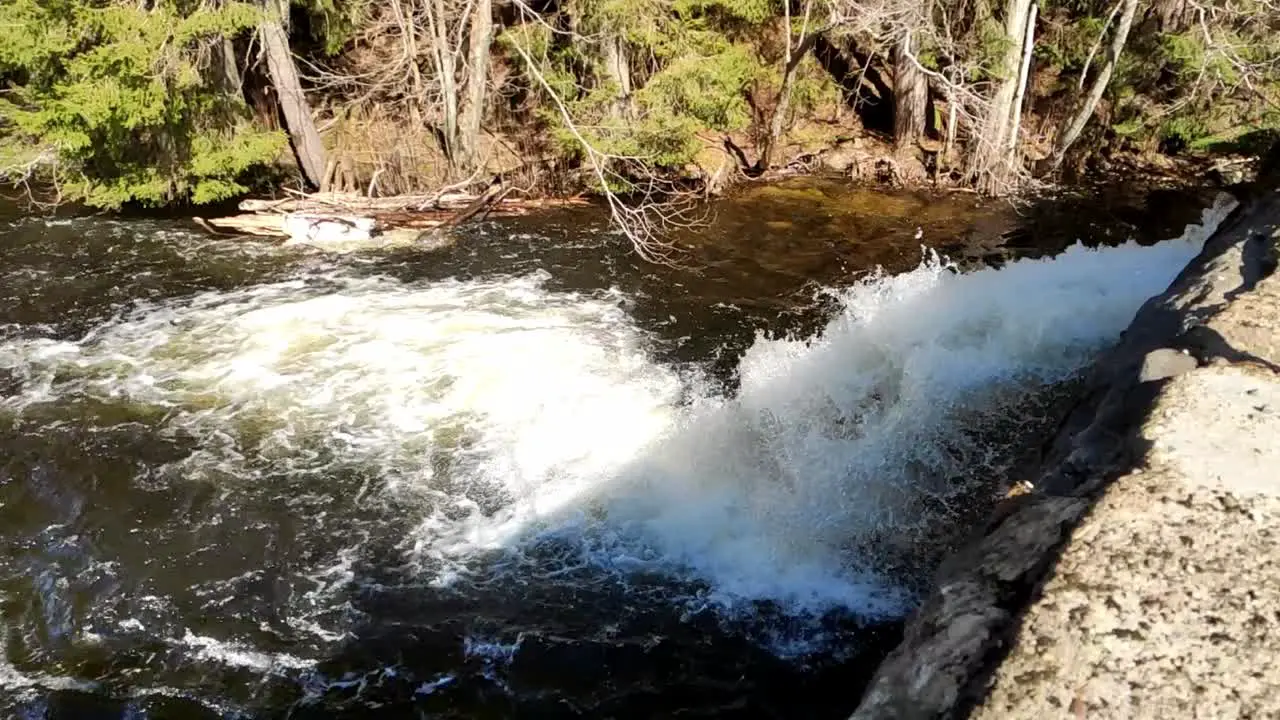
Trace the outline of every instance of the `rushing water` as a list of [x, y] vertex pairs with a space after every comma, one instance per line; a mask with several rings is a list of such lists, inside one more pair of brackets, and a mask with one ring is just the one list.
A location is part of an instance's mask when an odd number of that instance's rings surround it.
[[[967, 496], [1016, 463], [1020, 433], [1037, 426], [1041, 391], [1069, 377], [1196, 253], [1204, 229], [1149, 247], [1071, 248], [1059, 256], [960, 275], [919, 246], [952, 243], [972, 225], [953, 205], [911, 196], [879, 197], [883, 212], [730, 214], [695, 248], [693, 269], [645, 267], [621, 249], [595, 213], [569, 212], [484, 224], [447, 250], [334, 257], [200, 235], [175, 222], [18, 218], [0, 230], [0, 583], [4, 623], [0, 712], [15, 717], [340, 717], [672, 716], [837, 717], [847, 712], [920, 582], [918, 565], [962, 515]], [[809, 196], [771, 189], [794, 208]]]

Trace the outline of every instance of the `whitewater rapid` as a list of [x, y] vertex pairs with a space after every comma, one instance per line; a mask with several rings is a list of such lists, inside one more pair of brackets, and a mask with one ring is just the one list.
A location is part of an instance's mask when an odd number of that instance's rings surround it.
[[[0, 371], [16, 391], [0, 397], [0, 414], [49, 422], [142, 423], [183, 449], [151, 483], [215, 483], [225, 493], [290, 477], [300, 485], [347, 472], [364, 478], [357, 501], [393, 500], [415, 528], [396, 545], [404, 563], [441, 588], [524, 572], [544, 582], [583, 568], [617, 577], [667, 578], [680, 587], [678, 601], [734, 616], [768, 602], [795, 616], [841, 609], [871, 619], [901, 616], [913, 597], [894, 574], [899, 559], [960, 511], [951, 506], [993, 475], [1009, 470], [1017, 428], [1028, 398], [1071, 376], [1125, 327], [1144, 299], [1164, 289], [1230, 208], [1223, 200], [1180, 238], [1147, 247], [1071, 248], [1057, 257], [962, 274], [929, 252], [911, 273], [868, 276], [836, 292], [840, 309], [815, 339], [757, 339], [740, 362], [738, 392], [726, 397], [696, 371], [659, 363], [621, 292], [567, 293], [547, 289], [545, 274], [421, 283], [330, 270], [279, 282], [136, 305], [74, 341], [18, 337], [0, 342]], [[345, 572], [344, 557], [333, 557], [333, 572]]]

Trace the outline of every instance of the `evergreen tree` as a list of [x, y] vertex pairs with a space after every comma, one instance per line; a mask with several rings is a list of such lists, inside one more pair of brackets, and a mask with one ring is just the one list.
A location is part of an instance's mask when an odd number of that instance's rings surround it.
[[1262, 148], [1280, 124], [1280, 11], [1262, 0], [929, 0], [556, 0], [552, 1], [314, 0], [291, 7], [283, 0], [0, 0], [0, 176], [50, 179], [65, 197], [100, 206], [214, 201], [242, 194], [274, 167], [294, 161], [308, 184], [371, 192], [428, 192], [443, 185], [482, 181], [492, 172], [519, 172], [546, 188], [556, 177], [574, 177], [556, 189], [626, 190], [695, 187], [708, 157], [732, 150], [740, 168], [756, 174], [787, 162], [799, 152], [860, 134], [881, 140], [891, 164], [950, 169], [949, 179], [992, 192], [1016, 191], [1033, 170], [1050, 173], [1108, 153], [1205, 159]]
[[152, 4], [98, 0], [0, 0], [0, 75], [6, 88], [0, 99], [0, 167], [41, 163], [65, 197], [101, 207], [117, 207], [127, 202], [155, 205], [176, 201], [211, 202], [245, 193], [244, 177], [252, 170], [275, 161], [284, 144], [281, 134], [254, 126], [242, 97], [225, 83], [225, 41], [255, 27], [262, 15], [256, 7], [237, 1], [220, 5], [164, 0]]

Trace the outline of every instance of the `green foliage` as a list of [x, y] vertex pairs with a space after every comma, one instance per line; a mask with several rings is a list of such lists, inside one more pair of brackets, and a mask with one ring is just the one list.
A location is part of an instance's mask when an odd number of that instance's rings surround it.
[[830, 108], [837, 105], [841, 102], [840, 88], [831, 79], [825, 70], [811, 57], [807, 57], [801, 63], [797, 71], [792, 90], [791, 101], [792, 112], [799, 116], [803, 116], [815, 113], [825, 108]]
[[[654, 168], [681, 167], [723, 132], [759, 139], [766, 134], [782, 81], [782, 59], [799, 34], [803, 2], [790, 2], [792, 27], [784, 25], [784, 0], [566, 0], [541, 20], [593, 39], [586, 41], [540, 37], [536, 55], [548, 81], [567, 102], [583, 136], [602, 151], [640, 159]], [[1202, 19], [1140, 7], [1104, 95], [1087, 130], [1092, 138], [1076, 147], [1114, 147], [1171, 152], [1225, 152], [1253, 130], [1276, 126], [1266, 111], [1280, 103], [1280, 14], [1263, 0], [1208, 1]], [[1005, 77], [1011, 41], [1004, 26], [1002, 2], [892, 4], [882, 19], [851, 0], [815, 0], [810, 28], [834, 16], [846, 19], [827, 34], [855, 66], [870, 62], [869, 70], [892, 71], [896, 40], [909, 28], [919, 63], [930, 72], [966, 85], [960, 97], [988, 97]], [[1081, 106], [1082, 92], [1105, 64], [1120, 18], [1110, 0], [1041, 0], [1032, 77], [1023, 116], [1056, 128]], [[810, 56], [794, 76], [785, 128], [794, 120], [816, 119], [844, 97], [832, 77]], [[631, 96], [624, 99], [603, 60], [613, 47], [595, 38], [623, 39], [631, 59]], [[540, 98], [541, 115], [567, 153], [579, 144]], [[931, 125], [941, 131], [946, 118], [935, 106]], [[960, 142], [973, 145], [968, 128], [960, 125]], [[1092, 51], [1089, 78], [1080, 78]]]
[[[498, 45], [513, 50], [516, 43], [539, 62], [538, 70], [556, 95], [564, 100], [579, 132], [599, 151], [620, 158], [637, 159], [652, 168], [678, 170], [692, 161], [704, 145], [699, 134], [731, 132], [747, 128], [753, 120], [746, 92], [768, 70], [751, 47], [733, 42], [713, 21], [727, 17], [735, 23], [765, 19], [771, 4], [762, 0], [676, 0], [668, 14], [638, 11], [658, 7], [663, 0], [577, 0], [568, 7], [584, 14], [577, 18], [580, 32], [615, 33], [629, 43], [631, 55], [656, 59], [658, 65], [645, 68], [647, 75], [630, 97], [623, 100], [598, 48], [590, 43], [559, 43], [542, 23], [526, 23], [499, 35]], [[583, 148], [550, 98], [541, 98], [538, 117], [548, 127], [561, 153], [582, 159]], [[799, 92], [805, 100], [819, 96], [819, 90], [808, 85]], [[539, 82], [529, 84], [541, 91]]]
[[325, 54], [336, 56], [359, 31], [361, 27], [369, 18], [370, 4], [367, 0], [292, 0], [292, 4], [305, 9], [312, 19], [312, 31], [315, 38], [321, 42]]
[[1277, 20], [1263, 4], [1251, 7], [1248, 0], [1231, 12], [1221, 9], [1202, 25], [1199, 21], [1161, 33], [1143, 32], [1142, 26], [1135, 26], [1108, 93], [1116, 107], [1110, 127], [1119, 139], [1145, 149], [1161, 148], [1171, 152], [1231, 152], [1237, 145], [1234, 139], [1273, 126], [1273, 100], [1280, 91], [1280, 41], [1270, 29]]
[[[245, 192], [248, 178], [276, 161], [286, 146], [284, 135], [256, 126], [238, 90], [223, 77], [223, 47], [232, 39], [244, 60], [248, 35], [268, 12], [294, 12], [293, 51], [334, 74], [313, 92], [319, 109], [351, 102], [385, 103], [386, 108], [410, 107], [418, 129], [442, 123], [431, 37], [419, 5], [413, 41], [404, 36], [405, 16], [391, 17], [389, 5], [357, 0], [0, 0], [0, 175], [8, 168], [49, 167], [65, 193], [106, 208], [128, 203], [211, 202]], [[493, 51], [488, 130], [533, 136], [527, 147], [582, 161], [584, 139], [620, 174], [640, 169], [679, 173], [723, 133], [749, 139], [766, 137], [783, 81], [783, 57], [798, 41], [805, 4], [797, 0], [564, 0], [529, 5], [512, 15], [512, 5], [494, 2], [500, 21]], [[1206, 0], [1204, 22], [1141, 10], [1089, 131], [1098, 142], [1077, 142], [1077, 147], [1121, 146], [1141, 150], [1233, 152], [1280, 125], [1280, 14], [1263, 0]], [[960, 97], [987, 98], [1002, 78], [1010, 45], [996, 1], [886, 5], [884, 14], [850, 0], [813, 0], [807, 32], [844, 17], [827, 35], [870, 88], [892, 72], [894, 45], [909, 29], [920, 64], [932, 75], [967, 85]], [[1110, 0], [1042, 0], [1032, 80], [1023, 116], [1057, 127], [1081, 100], [1081, 74], [1091, 49], [1098, 48], [1091, 68], [1101, 68], [1116, 23], [1103, 27], [1114, 6]], [[828, 110], [849, 98], [811, 54], [793, 76], [785, 122], [815, 135], [844, 129], [803, 121], [836, 116]], [[448, 0], [441, 4], [460, 63], [457, 86], [471, 88], [465, 3]], [[935, 107], [931, 125], [941, 130], [945, 115]], [[528, 55], [540, 79], [524, 64]]]
[[1280, 118], [1271, 117], [1257, 126], [1242, 126], [1201, 140], [1197, 149], [1214, 152], [1255, 155], [1263, 155], [1275, 143], [1280, 140]]
[[754, 24], [762, 23], [780, 13], [780, 3], [788, 0], [675, 0], [674, 7], [677, 14], [684, 17], [692, 17], [700, 15], [720, 15], [721, 17], [739, 20]]
[[1167, 142], [1175, 142], [1181, 145], [1190, 146], [1196, 143], [1209, 133], [1207, 124], [1202, 118], [1184, 115], [1174, 117], [1161, 124], [1159, 132], [1161, 140]]
[[1112, 131], [1117, 135], [1124, 138], [1131, 138], [1136, 137], [1146, 130], [1145, 124], [1141, 117], [1131, 117], [1112, 126]]
[[975, 66], [981, 68], [982, 76], [1001, 80], [1004, 64], [1004, 57], [1011, 45], [1011, 41], [1008, 37], [1002, 23], [992, 18], [988, 18], [980, 24], [978, 35], [977, 56]]
[[281, 135], [252, 128], [243, 102], [220, 88], [212, 73], [210, 58], [223, 39], [255, 26], [262, 16], [253, 5], [231, 1], [219, 8], [180, 2], [159, 2], [149, 10], [138, 4], [60, 0], [0, 0], [4, 22], [0, 24], [0, 78], [9, 78], [9, 88], [0, 104], [0, 144], [7, 148], [32, 147], [53, 151], [64, 192], [99, 207], [116, 207], [130, 201], [153, 205], [184, 199], [206, 202], [227, 198], [246, 190], [239, 178], [252, 167], [272, 161], [284, 143]]
[[669, 0], [567, 0], [565, 4], [569, 15], [578, 19], [580, 32], [592, 34], [602, 33], [617, 35], [634, 44], [648, 47], [660, 44], [671, 25]]
[[1179, 76], [1198, 73], [1199, 69], [1205, 66], [1206, 56], [1206, 49], [1199, 34], [1190, 32], [1163, 35], [1158, 40], [1158, 49], [1152, 58], [1162, 65], [1164, 69]]
[[640, 101], [647, 108], [658, 113], [676, 116], [686, 116], [697, 121], [707, 128], [718, 131], [736, 130], [745, 127], [750, 120], [750, 112], [743, 93], [746, 87], [761, 71], [759, 61], [744, 48], [734, 46], [712, 57], [687, 57], [676, 60], [654, 76], [639, 94]]
[[[1068, 21], [1054, 24], [1049, 33], [1042, 34], [1035, 48], [1035, 54], [1038, 60], [1046, 62], [1063, 70], [1078, 72], [1082, 70], [1090, 51], [1094, 47], [1102, 33], [1105, 17], [1086, 16], [1073, 17]], [[1105, 48], [1099, 46], [1093, 62], [1101, 62], [1100, 54], [1105, 53]]]

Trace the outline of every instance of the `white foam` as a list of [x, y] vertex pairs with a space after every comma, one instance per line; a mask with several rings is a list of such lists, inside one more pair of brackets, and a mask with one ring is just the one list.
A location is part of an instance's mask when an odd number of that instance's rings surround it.
[[194, 634], [188, 629], [180, 642], [187, 647], [195, 650], [194, 657], [200, 659], [234, 667], [250, 668], [260, 672], [278, 674], [293, 670], [307, 670], [314, 667], [315, 661], [300, 658], [286, 653], [266, 653], [254, 650], [233, 642]]
[[507, 642], [475, 636], [466, 636], [464, 640], [463, 652], [465, 657], [469, 659], [477, 658], [489, 664], [509, 665], [513, 660], [523, 641], [523, 635], [511, 642]]
[[[796, 613], [844, 607], [869, 615], [900, 614], [908, 601], [868, 553], [927, 524], [921, 507], [944, 507], [958, 480], [994, 462], [966, 432], [1001, 414], [1010, 398], [1069, 376], [1122, 330], [1145, 298], [1161, 290], [1199, 248], [1208, 230], [1192, 227], [1183, 238], [1151, 247], [1071, 248], [1063, 256], [960, 275], [932, 256], [910, 274], [867, 278], [840, 292], [843, 308], [817, 340], [758, 340], [741, 361], [741, 391], [729, 400], [647, 357], [645, 336], [630, 319], [617, 292], [586, 296], [548, 291], [542, 276], [417, 284], [334, 273], [143, 307], [75, 342], [15, 340], [0, 343], [0, 367], [25, 381], [19, 395], [0, 398], [0, 412], [30, 412], [51, 400], [90, 399], [140, 408], [167, 433], [193, 435], [201, 449], [180, 463], [183, 477], [247, 483], [280, 472], [325, 473], [343, 467], [373, 469], [396, 492], [421, 499], [422, 521], [404, 549], [442, 584], [468, 577], [481, 550], [524, 553], [550, 539], [570, 548], [561, 568], [540, 566], [544, 579], [585, 564], [621, 574], [654, 573], [706, 585], [696, 602], [735, 610], [769, 599]], [[314, 577], [318, 596], [351, 578], [350, 556]], [[230, 662], [271, 660], [225, 653], [208, 643], [200, 647]], [[1204, 216], [1210, 230], [1229, 208], [1222, 203]]]
[[499, 488], [541, 487], [564, 467], [591, 476], [627, 458], [664, 423], [679, 384], [674, 374], [649, 362], [617, 296], [589, 298], [544, 292], [540, 275], [501, 281], [412, 286], [382, 278], [358, 279], [335, 275], [318, 281], [269, 284], [240, 291], [203, 293], [188, 302], [146, 307], [76, 343], [35, 340], [0, 343], [0, 367], [16, 371], [26, 382], [22, 395], [0, 400], [0, 406], [18, 409], [59, 397], [79, 396], [166, 409], [168, 432], [186, 431], [203, 441], [205, 451], [183, 470], [200, 475], [245, 454], [276, 461], [276, 466], [300, 471], [334, 463], [375, 467], [430, 488], [432, 452], [444, 451], [480, 485], [491, 480]]
[[[590, 562], [619, 569], [669, 572], [710, 582], [706, 603], [732, 608], [760, 598], [782, 602], [792, 611], [817, 612], [840, 605], [874, 617], [904, 612], [909, 598], [876, 573], [877, 559], [866, 554], [946, 519], [924, 515], [923, 499], [941, 506], [976, 474], [998, 471], [1000, 458], [984, 458], [983, 440], [964, 435], [1009, 411], [1001, 401], [1067, 378], [1124, 328], [1144, 299], [1164, 289], [1231, 207], [1229, 199], [1206, 211], [1203, 225], [1190, 227], [1184, 237], [1147, 248], [1134, 244], [1095, 250], [1076, 245], [1057, 258], [1016, 262], [1004, 268], [958, 276], [933, 257], [909, 274], [866, 278], [842, 293], [843, 310], [815, 341], [758, 340], [741, 362], [741, 392], [732, 400], [706, 395], [673, 418], [663, 433], [625, 465], [602, 477], [572, 509], [513, 529], [510, 516], [489, 517], [483, 532], [471, 532], [473, 542], [543, 534], [583, 545]], [[423, 526], [424, 545], [440, 548], [437, 527]]]
[[0, 687], [8, 691], [23, 689], [68, 690], [78, 690], [88, 692], [97, 689], [98, 685], [92, 682], [66, 676], [53, 675], [39, 672], [24, 672], [17, 669], [11, 664], [6, 661], [0, 661]]
[[433, 694], [437, 691], [455, 682], [457, 678], [451, 674], [442, 674], [433, 680], [422, 682], [414, 691], [414, 696], [425, 696]]

